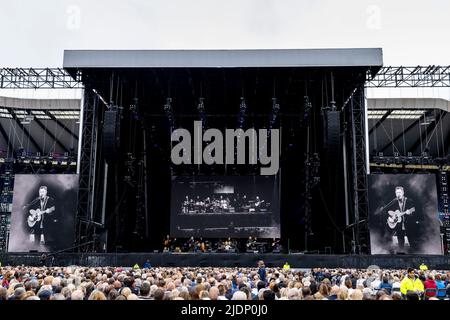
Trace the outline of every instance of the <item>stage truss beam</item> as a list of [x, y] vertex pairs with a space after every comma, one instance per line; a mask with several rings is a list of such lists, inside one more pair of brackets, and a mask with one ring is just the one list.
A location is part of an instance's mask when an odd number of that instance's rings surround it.
[[349, 109], [351, 137], [350, 135], [352, 176], [353, 182], [353, 193], [352, 198], [354, 210], [354, 232], [356, 244], [360, 250], [364, 245], [368, 250], [369, 246], [368, 221], [368, 202], [367, 173], [368, 171], [366, 159], [366, 141], [365, 130], [366, 126], [365, 119], [365, 90], [364, 85], [359, 85], [350, 98], [348, 105]]
[[62, 68], [0, 68], [0, 89], [56, 89], [60, 88], [64, 89], [73, 88], [83, 88], [83, 84], [81, 82], [81, 71], [77, 72], [74, 77]]
[[77, 245], [82, 244], [89, 235], [90, 228], [89, 227], [92, 220], [94, 203], [94, 181], [96, 165], [98, 130], [98, 117], [99, 99], [97, 94], [89, 86], [84, 89], [83, 120], [83, 126], [82, 131], [80, 156], [79, 187], [77, 219]]
[[[450, 87], [450, 66], [417, 66], [413, 67], [401, 66], [385, 66], [380, 69], [374, 77], [369, 72], [367, 76], [366, 88], [400, 87]], [[45, 88], [50, 89], [67, 88], [83, 88], [82, 77], [81, 71], [77, 71], [74, 77], [63, 68], [0, 68], [0, 89], [36, 89]]]
[[369, 73], [367, 78], [366, 87], [371, 88], [396, 87], [450, 87], [450, 66], [419, 66], [413, 67], [397, 66], [399, 67], [390, 66], [382, 67], [373, 78]]

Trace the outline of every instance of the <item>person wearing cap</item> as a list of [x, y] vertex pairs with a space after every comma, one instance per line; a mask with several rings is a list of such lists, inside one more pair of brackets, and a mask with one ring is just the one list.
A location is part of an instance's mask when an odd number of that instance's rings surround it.
[[422, 282], [418, 277], [416, 279], [415, 270], [412, 268], [408, 268], [407, 272], [407, 276], [401, 281], [400, 290], [403, 295], [406, 296], [409, 291], [415, 292], [419, 294], [423, 293], [424, 291], [424, 286]]

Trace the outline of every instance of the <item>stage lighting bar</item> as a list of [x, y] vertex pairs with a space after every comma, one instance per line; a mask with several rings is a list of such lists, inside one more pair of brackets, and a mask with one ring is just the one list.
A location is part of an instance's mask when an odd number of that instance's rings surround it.
[[239, 99], [241, 100], [239, 110], [239, 128], [243, 128], [245, 120], [245, 115], [247, 107], [244, 96]]
[[277, 98], [275, 97], [273, 98], [272, 99], [272, 111], [270, 121], [270, 128], [274, 128], [273, 127], [275, 123], [280, 109], [280, 105], [277, 102]]
[[169, 121], [169, 124], [171, 128], [175, 127], [175, 122], [173, 116], [173, 111], [171, 103], [172, 103], [172, 98], [166, 98], [166, 102], [164, 106], [164, 110]]

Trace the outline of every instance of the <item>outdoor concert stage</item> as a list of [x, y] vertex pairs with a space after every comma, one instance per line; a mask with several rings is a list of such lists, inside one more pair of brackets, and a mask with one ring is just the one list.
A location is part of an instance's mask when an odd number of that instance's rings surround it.
[[[319, 267], [334, 268], [367, 268], [371, 266], [377, 266], [381, 268], [404, 269], [408, 267], [417, 267], [424, 262], [431, 269], [448, 270], [450, 266], [450, 257], [434, 255], [334, 255], [312, 254], [273, 254], [243, 253], [116, 253], [99, 254], [95, 253], [62, 253], [54, 255], [48, 254], [45, 260], [45, 266], [65, 266], [76, 265], [98, 267], [112, 266], [131, 267], [137, 263], [141, 268], [148, 259], [153, 267], [256, 267], [259, 260], [263, 260], [267, 267], [282, 267], [287, 261], [292, 268], [315, 268]], [[10, 253], [8, 254], [0, 254], [0, 261], [3, 266], [10, 265], [22, 265], [39, 266], [43, 265], [42, 253]]]
[[[348, 253], [353, 239], [360, 246], [368, 244], [366, 182], [367, 164], [365, 142], [365, 103], [364, 86], [368, 74], [375, 75], [382, 66], [382, 49], [367, 49], [213, 50], [66, 50], [64, 57], [64, 68], [84, 84], [82, 145], [80, 151], [80, 164], [76, 243], [82, 243], [97, 236], [108, 252], [115, 252], [117, 247], [130, 252], [150, 252], [161, 247], [161, 240], [168, 235], [175, 237], [232, 238], [279, 238], [283, 246], [300, 251], [316, 251], [320, 248], [331, 247], [333, 252]], [[258, 138], [244, 150], [255, 154], [250, 160], [234, 162], [233, 149], [240, 159], [239, 147], [225, 147], [227, 139], [219, 140], [213, 155], [224, 158], [211, 163], [204, 159], [202, 132], [207, 134], [209, 129], [221, 136], [228, 130], [257, 130]], [[180, 148], [180, 143], [173, 140], [172, 133], [181, 128], [193, 135], [194, 145], [183, 146], [182, 150], [190, 150], [193, 158], [179, 163], [172, 158], [172, 151]], [[263, 179], [262, 169], [270, 166], [253, 152], [257, 145], [263, 146], [259, 151], [269, 149], [278, 156], [275, 173], [265, 174], [273, 179]], [[197, 265], [221, 262], [228, 266], [228, 261], [205, 255], [183, 256], [186, 261]], [[254, 265], [256, 257], [229, 255], [232, 264]], [[235, 214], [246, 207], [255, 211], [249, 216]], [[277, 144], [262, 141], [269, 135], [259, 132], [266, 129]], [[208, 217], [205, 212], [223, 210], [221, 215]], [[251, 219], [264, 209], [266, 214], [263, 219]], [[178, 259], [179, 255], [169, 255], [165, 263]], [[285, 256], [272, 256], [274, 262], [284, 260]], [[268, 207], [255, 210], [261, 202]], [[203, 212], [202, 216], [182, 214]], [[249, 229], [249, 225], [269, 232]]]

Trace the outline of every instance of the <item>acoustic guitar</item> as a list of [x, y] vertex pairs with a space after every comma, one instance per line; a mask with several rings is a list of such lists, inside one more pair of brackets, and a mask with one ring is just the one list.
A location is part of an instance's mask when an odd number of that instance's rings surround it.
[[[387, 220], [387, 222], [388, 226], [392, 229], [395, 229], [398, 223], [401, 223], [403, 218], [402, 218], [406, 213], [406, 211], [402, 212], [399, 210], [395, 210], [397, 211], [388, 211], [389, 216]], [[415, 208], [411, 208], [413, 209], [409, 209], [410, 214], [411, 213], [415, 212]]]

